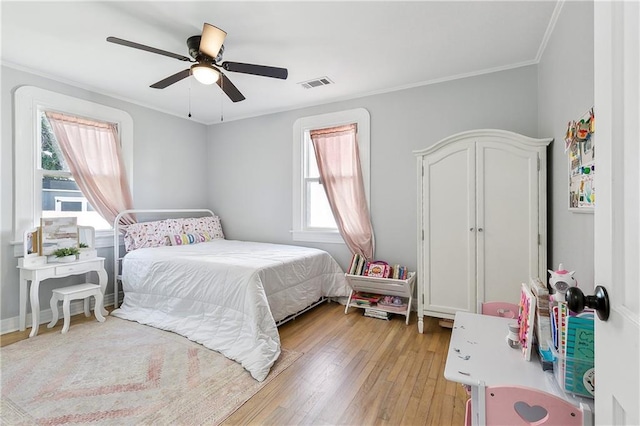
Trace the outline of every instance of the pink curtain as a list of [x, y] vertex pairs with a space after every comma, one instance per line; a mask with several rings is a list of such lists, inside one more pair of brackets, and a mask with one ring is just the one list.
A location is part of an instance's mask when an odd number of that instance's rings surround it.
[[[89, 202], [109, 223], [113, 223], [119, 212], [124, 210], [133, 208], [132, 198], [127, 181], [116, 125], [52, 112], [45, 112], [48, 118], [69, 168], [78, 186]], [[134, 217], [123, 217], [122, 222], [126, 224], [135, 223]]]
[[365, 195], [357, 141], [357, 128], [354, 124], [310, 131], [316, 157], [321, 180], [340, 233], [353, 254], [359, 253], [368, 259], [373, 259], [375, 249], [373, 231]]

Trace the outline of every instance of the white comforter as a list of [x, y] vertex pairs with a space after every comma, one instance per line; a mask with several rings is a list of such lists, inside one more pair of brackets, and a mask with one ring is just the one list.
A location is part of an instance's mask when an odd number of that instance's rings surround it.
[[280, 342], [276, 322], [302, 309], [323, 296], [346, 296], [348, 292], [343, 272], [335, 260], [327, 253], [321, 250], [303, 247], [219, 239], [209, 242], [183, 246], [144, 248], [130, 252], [124, 258], [122, 274], [125, 297], [121, 308], [114, 311], [113, 315], [181, 334], [240, 363], [258, 381], [264, 380], [280, 353]]

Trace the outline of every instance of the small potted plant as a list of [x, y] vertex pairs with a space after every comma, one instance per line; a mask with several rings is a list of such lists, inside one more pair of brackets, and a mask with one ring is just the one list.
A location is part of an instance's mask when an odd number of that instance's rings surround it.
[[97, 251], [84, 242], [80, 242], [82, 243], [79, 243], [79, 249], [78, 260], [82, 260], [89, 259], [97, 257]]
[[54, 251], [53, 254], [56, 257], [56, 261], [63, 263], [72, 262], [76, 260], [76, 256], [80, 253], [79, 252], [78, 248], [74, 247], [68, 247], [64, 248], [60, 248]]

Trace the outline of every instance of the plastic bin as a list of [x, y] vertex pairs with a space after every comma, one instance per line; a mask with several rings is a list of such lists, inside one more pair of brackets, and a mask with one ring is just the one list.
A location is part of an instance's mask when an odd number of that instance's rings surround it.
[[582, 359], [564, 356], [560, 355], [553, 345], [549, 345], [553, 356], [553, 369], [555, 378], [561, 389], [567, 393], [590, 398], [594, 398], [595, 386], [595, 377], [594, 360]]

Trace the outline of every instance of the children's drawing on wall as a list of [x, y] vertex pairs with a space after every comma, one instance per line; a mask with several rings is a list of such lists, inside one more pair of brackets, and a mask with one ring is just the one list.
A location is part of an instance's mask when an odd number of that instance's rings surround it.
[[568, 154], [569, 172], [569, 210], [579, 212], [592, 212], [595, 205], [596, 193], [594, 184], [595, 164], [595, 142], [594, 138], [595, 128], [595, 117], [593, 107], [577, 121], [570, 121], [568, 124], [565, 139], [565, 150]]

